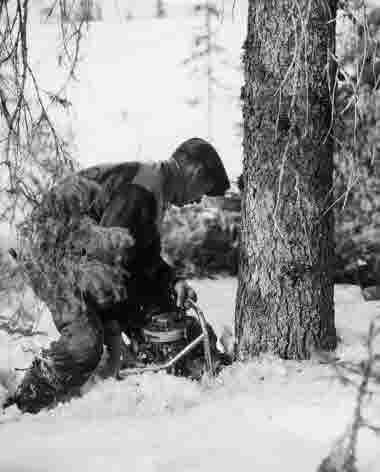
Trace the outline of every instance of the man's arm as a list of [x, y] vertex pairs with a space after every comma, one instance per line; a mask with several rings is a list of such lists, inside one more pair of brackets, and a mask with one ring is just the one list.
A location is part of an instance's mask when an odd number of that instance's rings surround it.
[[[143, 187], [133, 184], [128, 184], [114, 190], [112, 196], [103, 210], [100, 222], [100, 226], [106, 227], [118, 227], [127, 228], [131, 234], [135, 242], [132, 251], [128, 251], [128, 257], [126, 261], [130, 270], [143, 273], [154, 278], [160, 277], [171, 283], [176, 279], [175, 269], [165, 262], [161, 256], [161, 237], [156, 223], [157, 217], [157, 204], [154, 195]], [[104, 197], [100, 197], [105, 201]]]
[[156, 223], [157, 215], [157, 205], [154, 195], [143, 187], [133, 184], [129, 184], [113, 190], [113, 195], [104, 211], [100, 224], [106, 227], [118, 226], [128, 228], [135, 241], [134, 247], [128, 251], [128, 257], [126, 261], [129, 270], [141, 275], [142, 279], [155, 285], [157, 294], [175, 290], [179, 305], [183, 305], [188, 297], [196, 301], [196, 295], [193, 289], [183, 280], [177, 276], [176, 270], [161, 257], [161, 237]]

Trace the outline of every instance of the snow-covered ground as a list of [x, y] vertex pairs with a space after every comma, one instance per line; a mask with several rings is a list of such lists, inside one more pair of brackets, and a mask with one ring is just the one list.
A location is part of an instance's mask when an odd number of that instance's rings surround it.
[[[14, 406], [0, 420], [0, 471], [5, 472], [81, 472], [85, 470], [117, 472], [126, 470], [146, 472], [222, 471], [239, 470], [313, 472], [352, 418], [355, 389], [340, 384], [334, 377], [332, 368], [315, 360], [305, 362], [283, 361], [267, 355], [253, 361], [228, 367], [213, 383], [197, 383], [163, 374], [148, 374], [118, 382], [110, 380], [88, 388], [84, 396], [49, 412], [21, 416]], [[380, 303], [363, 303], [358, 287], [336, 286], [336, 324], [342, 340], [337, 353], [342, 360], [359, 359], [365, 354], [364, 339], [370, 319], [380, 310]], [[236, 279], [193, 281], [199, 296], [200, 304], [219, 334], [225, 325], [232, 327]], [[360, 472], [376, 472], [380, 470], [380, 441], [366, 432], [360, 436], [358, 452]], [[1, 343], [0, 360], [4, 366], [24, 366], [30, 357], [21, 347], [32, 347], [31, 339], [12, 340], [0, 331]], [[379, 394], [369, 409], [372, 421], [380, 425], [380, 398]], [[37, 329], [56, 335], [46, 311], [41, 317]], [[0, 387], [0, 398], [5, 396], [5, 387]], [[3, 370], [2, 378], [12, 381]], [[35, 348], [45, 337], [40, 336]]]

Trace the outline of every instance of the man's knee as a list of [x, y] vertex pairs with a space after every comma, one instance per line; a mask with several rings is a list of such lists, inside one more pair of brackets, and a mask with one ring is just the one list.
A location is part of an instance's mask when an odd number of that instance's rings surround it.
[[57, 344], [60, 344], [59, 349], [55, 349], [56, 352], [60, 351], [64, 351], [64, 356], [62, 360], [63, 368], [77, 372], [78, 374], [92, 372], [98, 364], [101, 358], [103, 350], [103, 331], [100, 322], [95, 319], [91, 320], [88, 316], [80, 318], [82, 319], [77, 320], [64, 328], [61, 332], [61, 338]]

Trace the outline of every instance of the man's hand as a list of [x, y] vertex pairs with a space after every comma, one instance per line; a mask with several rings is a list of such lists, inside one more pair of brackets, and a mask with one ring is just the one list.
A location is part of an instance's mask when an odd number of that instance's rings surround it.
[[8, 396], [8, 397], [5, 401], [2, 406], [3, 411], [13, 405], [17, 403], [17, 400], [15, 395], [11, 395], [13, 396]]
[[194, 289], [184, 280], [180, 280], [174, 285], [174, 289], [176, 293], [177, 297], [177, 304], [180, 308], [184, 308], [186, 309], [191, 308], [187, 300], [192, 300], [193, 302], [197, 302], [197, 295]]

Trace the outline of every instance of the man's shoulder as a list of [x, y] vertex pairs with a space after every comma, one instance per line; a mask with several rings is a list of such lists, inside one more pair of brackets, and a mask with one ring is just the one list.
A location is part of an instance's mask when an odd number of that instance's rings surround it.
[[97, 208], [101, 210], [98, 212], [103, 214], [102, 223], [105, 226], [128, 226], [133, 223], [133, 225], [140, 225], [156, 220], [157, 210], [157, 204], [153, 193], [139, 184], [130, 183], [116, 187], [109, 191], [105, 188], [103, 189], [95, 203]]
[[121, 163], [103, 164], [97, 165], [86, 168], [78, 172], [79, 176], [95, 181], [101, 185], [106, 183], [110, 180], [129, 182], [131, 182], [138, 172], [142, 164], [136, 161], [132, 161], [130, 162]]

